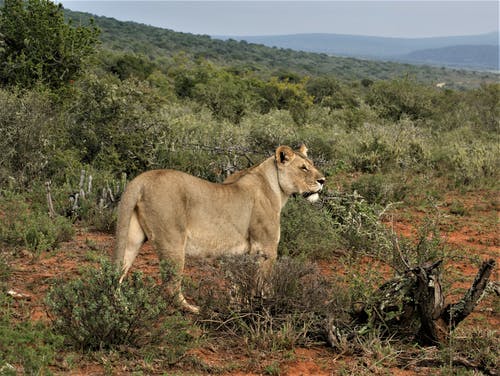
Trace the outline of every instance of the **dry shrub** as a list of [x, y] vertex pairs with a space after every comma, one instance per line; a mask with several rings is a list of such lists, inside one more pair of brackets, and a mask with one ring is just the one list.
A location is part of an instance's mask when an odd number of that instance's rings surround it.
[[212, 331], [221, 332], [241, 338], [252, 348], [272, 350], [281, 350], [325, 340], [325, 320], [332, 307], [330, 300], [333, 295], [331, 286], [315, 264], [289, 258], [283, 258], [277, 261], [268, 276], [263, 277], [259, 271], [257, 258], [248, 255], [222, 258], [219, 265], [224, 277], [221, 281], [212, 276], [205, 277], [199, 287], [197, 301], [202, 304], [200, 322]]

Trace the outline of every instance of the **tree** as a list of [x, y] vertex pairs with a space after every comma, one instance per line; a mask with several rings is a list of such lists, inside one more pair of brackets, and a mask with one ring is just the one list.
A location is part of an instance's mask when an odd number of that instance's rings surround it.
[[378, 81], [371, 85], [367, 98], [367, 103], [377, 112], [380, 117], [394, 121], [397, 121], [406, 116], [413, 120], [421, 120], [432, 117], [435, 111], [435, 103], [438, 92], [432, 87], [423, 85], [408, 77], [388, 81]]
[[307, 111], [313, 104], [313, 97], [307, 93], [305, 86], [305, 82], [293, 83], [286, 80], [284, 81], [279, 81], [276, 77], [272, 77], [270, 81], [263, 84], [259, 91], [259, 94], [261, 98], [260, 106], [263, 113], [267, 113], [274, 108], [282, 110], [289, 110], [292, 117], [296, 124], [302, 124], [306, 121]]
[[198, 102], [206, 105], [217, 119], [226, 119], [236, 124], [240, 123], [242, 119], [255, 105], [257, 100], [255, 95], [252, 91], [252, 83], [251, 81], [223, 70], [214, 70], [209, 75], [206, 82], [197, 83], [193, 88], [193, 96]]
[[313, 96], [313, 103], [332, 109], [354, 108], [359, 107], [359, 101], [351, 90], [336, 79], [332, 77], [325, 76], [323, 77], [318, 77], [308, 80], [306, 84], [306, 89], [309, 95]]
[[82, 69], [84, 60], [95, 51], [95, 47], [98, 41], [99, 29], [93, 25], [72, 27], [71, 23], [65, 22], [61, 4], [56, 5], [51, 0], [5, 0], [4, 5], [0, 10], [0, 83], [5, 86], [12, 86], [31, 87], [40, 82], [54, 89], [63, 86], [78, 76]]

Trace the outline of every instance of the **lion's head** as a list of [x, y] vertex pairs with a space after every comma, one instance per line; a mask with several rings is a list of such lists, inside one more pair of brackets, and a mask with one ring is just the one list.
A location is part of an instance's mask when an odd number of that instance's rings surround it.
[[316, 202], [319, 198], [319, 193], [322, 189], [325, 182], [325, 178], [323, 174], [316, 169], [311, 159], [307, 158], [307, 147], [302, 144], [298, 150], [294, 150], [287, 146], [281, 146], [276, 149], [275, 156], [275, 160], [277, 168], [279, 185], [283, 192], [288, 195], [295, 194], [301, 194], [311, 202]]

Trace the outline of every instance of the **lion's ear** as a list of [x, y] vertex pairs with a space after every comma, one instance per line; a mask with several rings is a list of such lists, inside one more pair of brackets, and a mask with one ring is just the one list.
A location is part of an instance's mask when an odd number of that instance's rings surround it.
[[306, 145], [302, 143], [299, 147], [298, 151], [302, 154], [307, 157], [307, 155], [308, 149]]
[[279, 146], [276, 150], [275, 157], [278, 164], [286, 165], [290, 163], [295, 157], [295, 154], [293, 150], [288, 146]]

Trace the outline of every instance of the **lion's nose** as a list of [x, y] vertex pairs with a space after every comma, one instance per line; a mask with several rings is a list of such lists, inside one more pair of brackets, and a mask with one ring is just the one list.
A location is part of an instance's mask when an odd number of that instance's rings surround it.
[[317, 179], [317, 182], [322, 185], [324, 185], [324, 184], [326, 180], [323, 176], [322, 178]]

